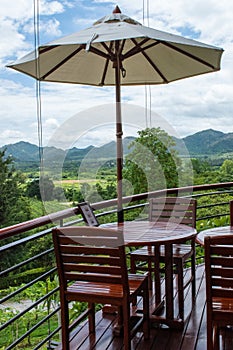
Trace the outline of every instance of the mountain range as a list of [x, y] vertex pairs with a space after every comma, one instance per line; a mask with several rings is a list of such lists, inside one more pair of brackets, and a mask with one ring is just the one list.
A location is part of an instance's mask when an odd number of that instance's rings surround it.
[[[177, 152], [182, 156], [184, 153], [184, 143], [191, 157], [196, 157], [216, 155], [216, 154], [221, 155], [225, 153], [233, 153], [233, 133], [225, 133], [211, 129], [207, 129], [181, 139], [175, 138]], [[58, 159], [65, 159], [65, 161], [81, 161], [88, 154], [88, 158], [101, 159], [110, 158], [115, 159], [116, 143], [113, 141], [100, 147], [89, 146], [82, 149], [74, 147], [68, 150], [64, 150], [54, 147], [45, 147], [44, 152], [46, 155], [46, 160], [52, 159], [51, 161]], [[16, 165], [22, 163], [39, 163], [39, 146], [23, 141], [21, 141], [14, 144], [9, 144], [2, 147], [0, 149], [1, 150], [5, 149], [5, 155], [13, 158]], [[130, 143], [134, 140], [134, 137], [127, 137], [123, 139], [123, 144], [124, 154], [128, 154], [130, 151], [128, 147]]]

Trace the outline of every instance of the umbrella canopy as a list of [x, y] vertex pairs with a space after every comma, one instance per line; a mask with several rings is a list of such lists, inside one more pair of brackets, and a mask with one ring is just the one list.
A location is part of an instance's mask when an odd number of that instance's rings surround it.
[[[9, 66], [42, 81], [59, 82], [101, 86], [106, 85], [116, 85], [114, 67], [117, 63], [117, 56], [120, 61], [120, 67], [124, 76], [120, 85], [159, 84], [168, 83], [180, 79], [215, 71], [220, 70], [220, 61], [223, 50], [206, 44], [144, 26], [132, 19], [120, 13], [118, 7], [114, 13], [99, 20], [91, 27], [41, 46], [35, 51], [30, 53]], [[40, 64], [37, 70], [36, 60]]]
[[223, 49], [179, 36], [156, 30], [142, 25], [138, 22], [121, 13], [120, 9], [116, 7], [112, 14], [102, 18], [96, 22], [89, 28], [53, 41], [40, 47], [7, 67], [9, 67], [29, 75], [41, 81], [70, 83], [99, 86], [116, 86], [116, 124], [117, 146], [118, 210], [118, 221], [123, 221], [122, 202], [122, 131], [120, 85], [162, 84], [189, 77], [216, 71], [220, 69], [220, 62]]

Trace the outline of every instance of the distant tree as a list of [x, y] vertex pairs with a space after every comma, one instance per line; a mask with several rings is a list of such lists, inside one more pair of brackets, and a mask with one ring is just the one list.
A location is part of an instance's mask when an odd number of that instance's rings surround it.
[[191, 160], [193, 168], [193, 170], [194, 170], [196, 174], [202, 174], [206, 172], [209, 172], [211, 169], [210, 163], [206, 160], [202, 160], [194, 158], [192, 159]]
[[27, 184], [26, 190], [26, 194], [28, 197], [35, 198], [41, 200], [40, 188], [39, 183], [39, 179], [34, 179], [30, 181]]
[[222, 182], [229, 182], [233, 181], [233, 160], [227, 159], [222, 163], [222, 164], [219, 170], [219, 181]]
[[[165, 131], [159, 128], [146, 128], [146, 129], [138, 132], [139, 136], [128, 146], [133, 150], [126, 158], [124, 170], [124, 179], [126, 179], [134, 189], [134, 193], [141, 193], [154, 190], [179, 186], [178, 185], [179, 178], [178, 177], [179, 167], [181, 163], [176, 150], [175, 149], [175, 142], [172, 137], [168, 135]], [[132, 187], [131, 189], [131, 195], [132, 193]]]
[[31, 181], [27, 184], [27, 186], [26, 193], [28, 197], [36, 198], [39, 200], [41, 200], [48, 201], [53, 199], [53, 191], [55, 186], [54, 185], [52, 180], [47, 176], [42, 176], [40, 179], [38, 178]]
[[22, 174], [18, 171], [16, 171], [13, 165], [13, 161], [11, 157], [5, 157], [6, 150], [2, 150], [4, 151], [0, 151], [0, 227], [5, 227], [16, 223], [25, 221], [30, 219], [30, 209], [28, 200], [25, 196], [22, 184], [24, 183], [24, 178]]
[[116, 198], [117, 195], [116, 190], [116, 186], [113, 182], [108, 180], [106, 186], [101, 186], [101, 184], [100, 183], [96, 183], [96, 186], [95, 186], [98, 193], [102, 198], [104, 200], [106, 200]]

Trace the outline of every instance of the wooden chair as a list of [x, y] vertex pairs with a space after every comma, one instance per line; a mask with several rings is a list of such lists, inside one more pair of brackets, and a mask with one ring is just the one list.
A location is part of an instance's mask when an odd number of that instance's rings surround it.
[[233, 200], [230, 200], [229, 204], [230, 208], [230, 226], [232, 226], [233, 228]]
[[204, 241], [205, 251], [205, 267], [206, 279], [207, 325], [207, 350], [215, 350], [219, 349], [219, 335], [220, 327], [225, 327], [229, 325], [233, 326], [233, 235], [227, 235], [223, 236], [214, 236], [216, 237], [207, 236]]
[[[149, 220], [152, 221], [174, 222], [191, 226], [195, 228], [196, 226], [196, 200], [192, 199], [175, 197], [162, 197], [160, 198], [154, 198], [150, 200], [149, 207]], [[196, 288], [195, 283], [195, 238], [193, 238], [189, 244], [177, 244], [173, 245], [173, 261], [176, 268], [175, 271], [178, 277], [178, 290], [179, 312], [179, 316], [183, 321], [184, 317], [184, 291], [189, 284], [192, 283], [192, 296], [194, 301]], [[154, 250], [147, 247], [145, 247], [138, 249], [131, 253], [131, 272], [135, 274], [137, 270], [149, 270], [149, 285], [152, 289], [152, 274], [154, 273], [155, 286], [156, 300], [156, 304], [160, 304], [161, 300], [160, 279], [160, 273], [155, 273], [155, 266], [165, 262], [165, 253], [164, 246], [161, 245], [159, 255], [159, 263], [155, 261], [157, 258]], [[188, 260], [191, 260], [191, 270], [190, 277], [184, 282], [184, 267]]]
[[[95, 333], [95, 303], [103, 304], [108, 303], [113, 304], [119, 307], [118, 320], [118, 327], [122, 327], [124, 334], [124, 345], [125, 349], [131, 349], [131, 339], [142, 325], [145, 339], [149, 337], [149, 307], [148, 284], [148, 277], [144, 275], [128, 275], [126, 260], [124, 243], [122, 233], [116, 230], [102, 229], [98, 227], [73, 227], [57, 228], [53, 230], [53, 238], [59, 278], [60, 286], [61, 319], [62, 325], [62, 350], [69, 350], [69, 334], [72, 328], [70, 324], [68, 302], [73, 301], [88, 302], [88, 308], [84, 316], [88, 314], [89, 324], [89, 333]], [[133, 323], [131, 313], [130, 304], [138, 296], [142, 296], [143, 300], [143, 313], [133, 319]], [[132, 323], [133, 325], [133, 331], [131, 328]]]

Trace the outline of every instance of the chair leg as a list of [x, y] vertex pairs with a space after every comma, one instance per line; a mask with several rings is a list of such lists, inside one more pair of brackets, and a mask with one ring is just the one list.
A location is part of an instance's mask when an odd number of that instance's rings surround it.
[[[131, 255], [130, 260], [130, 271], [132, 274], [136, 274], [136, 261], [133, 255]], [[135, 306], [136, 306], [137, 302], [137, 299], [136, 296], [132, 302], [132, 305]]]
[[181, 260], [180, 259], [176, 266], [177, 270], [178, 286], [178, 296], [179, 312], [179, 316], [183, 321], [184, 319], [184, 292], [183, 275], [183, 264]]
[[143, 291], [143, 316], [144, 320], [143, 325], [143, 329], [144, 339], [148, 339], [150, 336], [150, 330], [149, 313], [149, 300], [148, 295], [149, 291], [148, 286], [148, 282], [146, 282]]
[[65, 350], [69, 350], [69, 315], [68, 302], [65, 298], [65, 297], [61, 295], [60, 297], [61, 309], [61, 315], [62, 333], [62, 349]]
[[196, 296], [196, 262], [195, 245], [195, 240], [192, 244], [192, 247], [193, 253], [191, 257], [191, 265], [192, 281], [192, 299], [194, 300]]
[[89, 332], [91, 333], [95, 333], [95, 304], [93, 303], [88, 303], [89, 313], [88, 317], [89, 325]]
[[124, 333], [124, 349], [127, 350], [131, 350], [131, 335], [130, 318], [130, 306], [128, 302], [126, 301], [124, 304], [122, 308], [123, 314]]
[[208, 310], [206, 310], [207, 314], [207, 350], [213, 350], [213, 330], [212, 325], [211, 316], [208, 315]]
[[155, 298], [156, 303], [157, 307], [160, 303], [161, 305], [161, 289], [160, 272], [160, 246], [155, 246], [154, 249], [154, 280]]
[[219, 350], [220, 346], [219, 341], [220, 331], [218, 326], [216, 324], [213, 328], [213, 349], [215, 350]]

